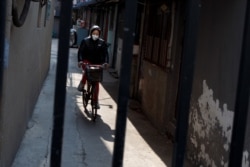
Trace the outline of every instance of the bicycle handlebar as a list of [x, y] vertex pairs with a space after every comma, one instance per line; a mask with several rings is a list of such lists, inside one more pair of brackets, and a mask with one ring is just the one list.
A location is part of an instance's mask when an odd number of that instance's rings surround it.
[[84, 66], [94, 67], [103, 68], [104, 69], [108, 67], [108, 63], [104, 63], [100, 65], [101, 64], [92, 64], [84, 62], [81, 62], [80, 65], [83, 69]]

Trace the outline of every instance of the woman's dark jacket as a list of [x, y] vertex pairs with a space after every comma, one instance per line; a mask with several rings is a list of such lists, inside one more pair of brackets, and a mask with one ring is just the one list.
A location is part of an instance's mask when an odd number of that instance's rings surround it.
[[80, 47], [78, 51], [78, 62], [85, 60], [87, 60], [92, 64], [99, 64], [108, 63], [109, 59], [108, 50], [108, 46], [106, 42], [102, 39], [99, 38], [99, 39], [95, 41], [90, 37], [86, 37], [88, 38], [83, 39], [81, 43]]

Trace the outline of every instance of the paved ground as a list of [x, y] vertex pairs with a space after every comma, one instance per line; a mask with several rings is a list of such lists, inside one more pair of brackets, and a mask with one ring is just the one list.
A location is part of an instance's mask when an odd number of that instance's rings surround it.
[[[93, 123], [83, 109], [81, 101], [81, 93], [76, 90], [78, 84], [81, 77], [81, 71], [76, 66], [76, 57], [77, 49], [71, 47], [70, 52], [67, 85], [67, 97], [65, 107], [64, 133], [63, 142], [62, 167], [111, 167], [114, 138], [117, 103], [119, 80], [111, 76], [109, 72], [105, 71], [104, 76], [104, 80], [100, 88], [100, 105], [99, 116], [95, 123]], [[48, 167], [50, 160], [50, 150], [52, 126], [53, 105], [56, 63], [57, 55], [57, 39], [53, 39], [52, 43], [51, 58], [51, 63], [50, 70], [41, 92], [32, 117], [28, 125], [27, 130], [19, 150], [13, 163], [12, 167]], [[131, 102], [133, 109], [129, 109], [128, 113], [126, 134], [124, 158], [124, 167], [162, 167], [166, 166], [170, 167], [172, 151], [172, 144], [163, 136], [158, 133], [142, 113], [136, 102]]]

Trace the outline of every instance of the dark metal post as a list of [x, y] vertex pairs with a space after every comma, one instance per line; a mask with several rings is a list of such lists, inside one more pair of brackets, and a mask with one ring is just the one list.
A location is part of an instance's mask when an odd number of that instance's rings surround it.
[[59, 41], [58, 54], [57, 63], [56, 80], [54, 102], [53, 125], [52, 138], [51, 153], [50, 166], [53, 167], [60, 167], [61, 165], [61, 156], [63, 136], [63, 131], [65, 107], [66, 86], [67, 72], [68, 68], [69, 46], [69, 35], [71, 23], [72, 0], [64, 0], [62, 1], [61, 2], [60, 23], [59, 32]]
[[195, 63], [196, 47], [198, 27], [199, 23], [200, 7], [200, 0], [189, 0], [186, 2], [185, 25], [184, 37], [183, 46], [183, 50], [181, 64], [180, 78], [178, 95], [177, 104], [177, 110], [178, 116], [177, 121], [177, 125], [174, 150], [172, 164], [173, 167], [183, 167], [185, 154], [188, 126], [189, 110], [190, 104], [190, 100], [192, 89], [194, 65]]
[[246, 15], [245, 20], [245, 25], [243, 37], [242, 52], [239, 72], [238, 85], [236, 99], [234, 118], [233, 127], [232, 140], [230, 150], [229, 167], [243, 166], [242, 165], [242, 158], [244, 145], [245, 137], [247, 122], [249, 106], [250, 86], [250, 46], [250, 0], [248, 0], [247, 3]]
[[123, 155], [124, 151], [125, 135], [126, 127], [127, 111], [127, 107], [129, 95], [130, 76], [131, 70], [132, 54], [134, 39], [135, 23], [136, 19], [137, 5], [137, 1], [135, 0], [126, 0], [125, 3], [125, 23], [123, 31], [124, 31], [123, 38], [122, 60], [122, 63], [120, 73], [119, 95], [118, 100], [118, 107], [116, 121], [116, 125], [115, 142], [114, 146], [113, 163], [113, 167], [122, 167], [123, 165]]
[[6, 18], [5, 20], [6, 16], [6, 0], [1, 0], [0, 5], [0, 19], [1, 17], [0, 22], [0, 111], [1, 109], [2, 94], [3, 78], [3, 72], [4, 60], [4, 56], [5, 40], [5, 26]]

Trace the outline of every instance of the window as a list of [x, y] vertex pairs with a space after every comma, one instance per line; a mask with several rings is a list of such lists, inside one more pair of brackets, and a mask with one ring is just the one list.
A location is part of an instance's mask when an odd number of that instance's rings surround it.
[[171, 31], [172, 18], [171, 15], [172, 15], [171, 10], [171, 3], [166, 3], [166, 1], [156, 2], [153, 1], [148, 3], [146, 10], [146, 17], [145, 15], [146, 20], [143, 39], [142, 48], [142, 53], [144, 57], [144, 59], [149, 61], [161, 67], [166, 68], [168, 63], [168, 59], [170, 58], [170, 55], [168, 55], [169, 48], [168, 46], [170, 41]]

